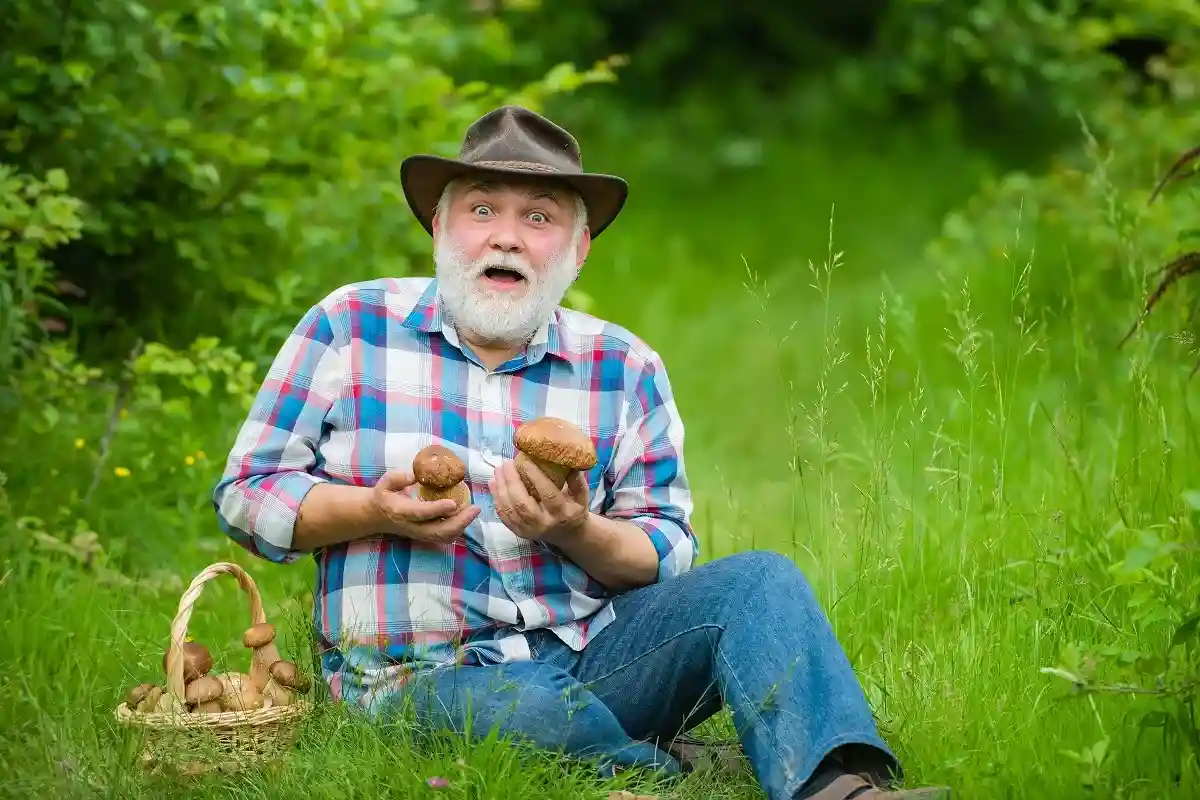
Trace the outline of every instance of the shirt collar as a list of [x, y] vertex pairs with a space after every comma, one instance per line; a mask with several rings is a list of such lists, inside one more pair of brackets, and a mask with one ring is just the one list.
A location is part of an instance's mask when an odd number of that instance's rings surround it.
[[[572, 333], [563, 320], [561, 308], [556, 308], [551, 318], [537, 329], [525, 351], [501, 368], [507, 368], [535, 364], [545, 355], [554, 356], [574, 366], [574, 351], [571, 346]], [[437, 279], [433, 278], [429, 283], [403, 321], [402, 326], [424, 333], [439, 333], [451, 344], [459, 349], [463, 349], [456, 332], [442, 309], [441, 305]]]

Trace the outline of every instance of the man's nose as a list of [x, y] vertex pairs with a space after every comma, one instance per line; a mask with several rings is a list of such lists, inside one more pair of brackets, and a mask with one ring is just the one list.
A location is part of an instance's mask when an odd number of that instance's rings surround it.
[[506, 252], [518, 252], [522, 249], [521, 240], [512, 221], [506, 219], [497, 221], [492, 230], [489, 243], [492, 248]]

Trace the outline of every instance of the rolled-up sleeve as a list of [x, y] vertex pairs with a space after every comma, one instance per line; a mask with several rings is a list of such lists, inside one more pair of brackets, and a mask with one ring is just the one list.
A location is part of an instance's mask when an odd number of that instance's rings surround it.
[[291, 546], [300, 505], [311, 488], [324, 479], [312, 474], [327, 415], [343, 383], [344, 367], [342, 350], [345, 340], [338, 332], [336, 317], [329, 311], [334, 301], [328, 298], [308, 311], [291, 332], [268, 371], [227, 458], [224, 472], [214, 489], [213, 502], [222, 531], [253, 555], [278, 563], [291, 563], [303, 554]]
[[652, 541], [658, 556], [658, 580], [662, 581], [691, 570], [698, 554], [698, 543], [690, 522], [693, 505], [683, 460], [684, 426], [676, 405], [664, 365], [656, 354], [652, 354], [633, 369], [632, 385], [627, 384], [626, 426], [614, 453], [610, 468], [612, 501], [605, 516], [629, 522], [641, 528]]

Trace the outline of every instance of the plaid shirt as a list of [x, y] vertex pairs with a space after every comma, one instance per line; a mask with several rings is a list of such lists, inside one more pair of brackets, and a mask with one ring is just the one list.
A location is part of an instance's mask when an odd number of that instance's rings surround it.
[[562, 307], [537, 333], [526, 351], [491, 372], [482, 366], [442, 317], [434, 278], [403, 278], [353, 284], [334, 291], [306, 313], [278, 353], [229, 454], [224, 473], [213, 494], [221, 529], [250, 553], [276, 563], [291, 563], [303, 554], [292, 548], [293, 527], [306, 492], [320, 481], [370, 487], [389, 469], [410, 469], [416, 452], [434, 442], [448, 447], [466, 463], [468, 485], [481, 513], [458, 541], [440, 546], [393, 536], [370, 537], [317, 550], [314, 619], [325, 679], [336, 697], [364, 704], [417, 669], [447, 663], [494, 663], [531, 658], [526, 631], [547, 629], [578, 651], [614, 618], [610, 592], [551, 546], [518, 538], [497, 518], [487, 484], [495, 468], [515, 455], [511, 437], [520, 423], [545, 414], [577, 424], [595, 442], [599, 463], [588, 473], [591, 511], [635, 524], [650, 538], [658, 555], [659, 581], [690, 570], [699, 549], [688, 519], [693, 506], [682, 460], [683, 430], [662, 360], [646, 344], [620, 326]]

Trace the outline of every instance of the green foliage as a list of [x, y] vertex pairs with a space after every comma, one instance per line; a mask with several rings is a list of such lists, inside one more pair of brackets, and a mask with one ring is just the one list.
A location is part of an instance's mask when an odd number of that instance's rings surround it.
[[[65, 311], [55, 299], [52, 265], [49, 260], [54, 249], [79, 237], [81, 232], [81, 202], [68, 194], [69, 180], [63, 169], [53, 168], [41, 180], [18, 172], [14, 167], [0, 161], [0, 375], [11, 376], [21, 353], [28, 354], [40, 338], [41, 322], [47, 315]], [[0, 400], [13, 386], [0, 384]], [[8, 406], [8, 402], [0, 402], [0, 407]]]
[[[497, 29], [456, 28], [411, 0], [382, 0], [364, 3], [217, 3], [186, 0], [148, 6], [126, 0], [102, 0], [60, 13], [59, 7], [32, 0], [10, 3], [0, 41], [0, 109], [3, 157], [36, 174], [54, 169], [86, 203], [81, 238], [50, 256], [55, 273], [86, 289], [90, 302], [72, 311], [89, 351], [110, 357], [126, 352], [136, 338], [184, 346], [219, 317], [236, 330], [267, 307], [277, 322], [292, 319], [332, 282], [412, 273], [427, 262], [427, 237], [407, 214], [398, 180], [398, 163], [411, 152], [455, 153], [464, 127], [487, 108], [511, 99], [537, 108], [549, 96], [615, 77], [607, 62], [581, 73], [566, 65], [527, 85], [510, 90], [478, 80], [457, 86], [439, 65], [458, 48], [494, 48]], [[280, 329], [258, 319], [257, 329], [277, 335]]]

